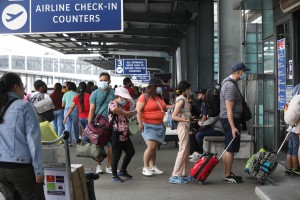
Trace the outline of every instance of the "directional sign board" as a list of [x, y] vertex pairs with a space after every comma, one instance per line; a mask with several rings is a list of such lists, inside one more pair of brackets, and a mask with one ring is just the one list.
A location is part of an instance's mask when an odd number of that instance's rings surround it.
[[123, 31], [123, 0], [64, 0], [0, 0], [0, 11], [2, 15], [0, 23], [0, 34], [19, 34], [42, 33], [57, 33], [64, 32], [62, 33], [75, 32], [118, 32]]
[[115, 74], [119, 74], [134, 75], [147, 75], [147, 59], [116, 59], [115, 62]]
[[150, 79], [150, 73], [151, 72], [147, 71], [147, 75], [141, 75], [135, 74], [137, 75], [132, 75], [132, 80], [143, 81], [149, 81]]

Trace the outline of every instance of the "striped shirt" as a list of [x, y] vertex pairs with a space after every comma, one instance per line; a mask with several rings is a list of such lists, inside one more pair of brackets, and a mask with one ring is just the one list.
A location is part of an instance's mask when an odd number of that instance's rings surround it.
[[[241, 118], [241, 117], [243, 110], [242, 102], [243, 102], [242, 98], [236, 86], [235, 85], [230, 79], [234, 81], [234, 80], [229, 77], [228, 77], [224, 79], [221, 85], [220, 105], [220, 118], [228, 118], [227, 114], [226, 105], [226, 100], [234, 101], [233, 112], [234, 118]], [[235, 80], [236, 84], [238, 83]]]

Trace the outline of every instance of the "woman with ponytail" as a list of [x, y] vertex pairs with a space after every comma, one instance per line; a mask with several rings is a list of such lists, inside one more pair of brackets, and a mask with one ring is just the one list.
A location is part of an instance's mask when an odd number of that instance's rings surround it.
[[172, 116], [173, 120], [178, 122], [177, 130], [179, 141], [179, 148], [173, 171], [171, 176], [169, 179], [169, 183], [176, 184], [185, 184], [192, 179], [188, 177], [189, 171], [189, 146], [190, 148], [189, 141], [190, 124], [191, 112], [191, 108], [190, 104], [188, 100], [192, 94], [191, 88], [191, 84], [186, 81], [181, 81], [178, 85], [176, 90], [176, 94], [179, 95], [176, 99], [175, 107]]
[[0, 79], [0, 147], [0, 179], [1, 191], [5, 198], [6, 199], [24, 199], [43, 200], [45, 199], [43, 187], [44, 179], [44, 174], [42, 166], [42, 152], [41, 135], [38, 118], [35, 110], [30, 102], [21, 100], [24, 98], [24, 87], [20, 77], [14, 73], [5, 73]]
[[[87, 84], [84, 82], [80, 82], [78, 87], [79, 93], [77, 96], [75, 96], [69, 109], [66, 115], [63, 123], [66, 124], [67, 119], [71, 114], [76, 106], [77, 106], [78, 110], [78, 115], [80, 124], [83, 130], [85, 129], [88, 123], [88, 117], [90, 106], [89, 97], [90, 99], [90, 94], [86, 92], [87, 88]], [[78, 139], [76, 143], [80, 143], [82, 139]]]

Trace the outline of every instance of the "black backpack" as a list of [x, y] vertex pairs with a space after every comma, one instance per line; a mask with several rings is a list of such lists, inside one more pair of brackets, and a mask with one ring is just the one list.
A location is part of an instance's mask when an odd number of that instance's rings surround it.
[[208, 116], [211, 117], [215, 117], [219, 116], [220, 112], [220, 88], [221, 88], [220, 84], [213, 84], [215, 85], [211, 88], [207, 90], [206, 99], [206, 103], [208, 112]]

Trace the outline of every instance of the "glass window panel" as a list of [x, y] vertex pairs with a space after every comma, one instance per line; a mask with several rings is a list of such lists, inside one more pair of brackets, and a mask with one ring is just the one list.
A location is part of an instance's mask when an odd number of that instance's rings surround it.
[[3, 69], [8, 69], [9, 67], [9, 56], [7, 55], [1, 55], [0, 58], [0, 68]]
[[257, 51], [257, 45], [255, 44], [247, 44], [246, 47], [246, 53], [256, 53]]
[[248, 42], [252, 42], [255, 43], [256, 41], [256, 33], [247, 33], [246, 37], [246, 41]]
[[264, 10], [262, 11], [263, 19], [263, 31], [264, 37], [269, 36], [267, 35], [272, 35], [274, 31], [273, 28], [273, 11], [272, 9], [270, 10]]
[[106, 71], [101, 68], [96, 66], [93, 66], [93, 74], [95, 75], [99, 75], [103, 72], [104, 72]]
[[16, 69], [25, 70], [25, 56], [12, 56], [12, 69]]
[[37, 71], [41, 71], [42, 69], [42, 62], [41, 57], [27, 57], [27, 70]]
[[79, 74], [86, 74], [90, 75], [92, 72], [92, 68], [90, 64], [86, 62], [78, 60], [77, 59], [76, 68], [76, 73]]
[[50, 72], [58, 72], [58, 59], [56, 58], [43, 58], [43, 71]]
[[60, 63], [59, 68], [60, 66], [60, 72], [63, 73], [70, 73], [75, 74], [75, 60], [71, 59], [60, 59]]
[[247, 63], [245, 63], [247, 67], [248, 68], [252, 71], [247, 72], [247, 74], [257, 73], [257, 64], [249, 63], [245, 62]]
[[264, 73], [274, 73], [274, 43], [271, 38], [271, 40], [264, 42], [263, 53], [264, 51], [264, 59], [263, 61], [264, 65]]
[[257, 55], [255, 54], [246, 54], [246, 63], [257, 63]]

